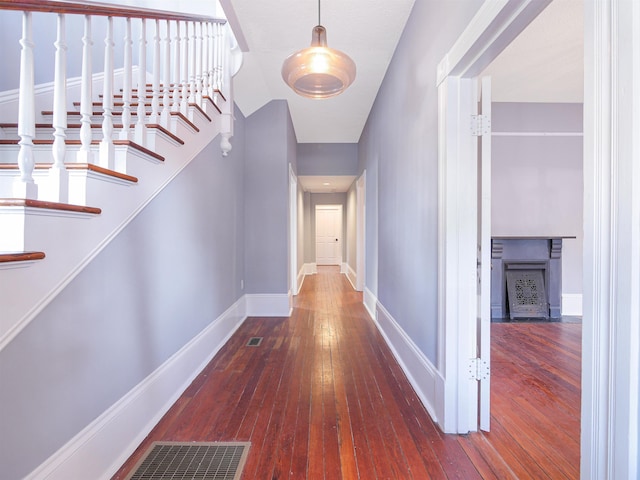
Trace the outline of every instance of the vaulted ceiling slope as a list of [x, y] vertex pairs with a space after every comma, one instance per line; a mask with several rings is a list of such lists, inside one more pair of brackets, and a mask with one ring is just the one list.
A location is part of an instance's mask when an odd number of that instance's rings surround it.
[[282, 63], [287, 56], [310, 45], [312, 28], [318, 23], [318, 0], [222, 0], [221, 4], [233, 26], [235, 14], [248, 48], [245, 53], [242, 67], [234, 79], [234, 98], [243, 115], [248, 116], [273, 99], [286, 99], [289, 105], [298, 143], [357, 143], [414, 2], [411, 0], [321, 0], [321, 23], [327, 30], [327, 40], [329, 47], [343, 51], [355, 61], [357, 70], [355, 82], [341, 95], [323, 101], [300, 97], [285, 84], [281, 76]]

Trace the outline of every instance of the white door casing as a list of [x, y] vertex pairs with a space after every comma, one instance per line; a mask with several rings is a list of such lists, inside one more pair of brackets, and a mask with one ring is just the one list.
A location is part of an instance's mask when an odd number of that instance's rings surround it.
[[298, 276], [298, 267], [297, 262], [298, 249], [297, 229], [298, 231], [297, 220], [298, 216], [297, 211], [297, 178], [290, 164], [289, 167], [289, 274], [290, 296], [298, 294], [298, 286], [297, 282]]
[[365, 170], [356, 182], [356, 238], [356, 291], [363, 291], [365, 286], [365, 241], [366, 237], [365, 233], [366, 193], [366, 172]]
[[480, 85], [480, 98], [476, 129], [480, 145], [478, 167], [478, 260], [478, 285], [479, 289], [478, 308], [478, 322], [477, 367], [476, 371], [479, 385], [479, 417], [480, 429], [490, 431], [490, 409], [491, 323], [491, 178], [491, 77], [482, 77]]

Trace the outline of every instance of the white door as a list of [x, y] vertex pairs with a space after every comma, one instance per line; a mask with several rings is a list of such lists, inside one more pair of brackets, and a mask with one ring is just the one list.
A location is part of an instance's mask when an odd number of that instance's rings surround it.
[[479, 116], [478, 173], [478, 268], [478, 328], [477, 345], [479, 389], [479, 417], [480, 429], [490, 431], [490, 339], [491, 317], [490, 305], [491, 263], [491, 77], [482, 77], [480, 88]]
[[342, 265], [342, 205], [324, 205], [316, 207], [316, 265]]

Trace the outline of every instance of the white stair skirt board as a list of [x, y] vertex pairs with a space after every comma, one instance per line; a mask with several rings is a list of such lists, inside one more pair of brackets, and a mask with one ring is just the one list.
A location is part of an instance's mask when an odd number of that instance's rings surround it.
[[110, 479], [124, 463], [185, 390], [244, 321], [244, 301], [240, 299], [155, 371], [112, 406], [24, 479], [29, 480]]
[[378, 328], [392, 352], [427, 411], [436, 423], [440, 423], [438, 413], [443, 412], [442, 403], [443, 405], [444, 380], [435, 367], [420, 350], [385, 308], [377, 301], [377, 319], [374, 320]]
[[582, 294], [562, 294], [562, 302], [561, 309], [562, 315], [573, 316], [583, 316], [582, 301]]
[[244, 296], [245, 304], [245, 312], [247, 317], [287, 317], [291, 315], [290, 294], [247, 294]]

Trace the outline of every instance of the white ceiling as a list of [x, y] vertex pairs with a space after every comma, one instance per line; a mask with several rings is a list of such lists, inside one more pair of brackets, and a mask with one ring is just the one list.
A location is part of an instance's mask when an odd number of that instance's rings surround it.
[[482, 74], [492, 76], [492, 101], [507, 102], [554, 102], [583, 103], [583, 22], [583, 0], [554, 0], [494, 61]]
[[[298, 143], [357, 143], [413, 4], [413, 0], [321, 0], [321, 22], [327, 29], [328, 46], [345, 52], [353, 58], [357, 66], [356, 80], [347, 91], [336, 97], [323, 100], [306, 99], [295, 94], [283, 81], [280, 73], [283, 60], [293, 52], [309, 46], [312, 28], [318, 23], [317, 0], [220, 0], [232, 26], [245, 50], [243, 66], [234, 78], [234, 98], [243, 115], [248, 116], [273, 99], [287, 99]], [[583, 0], [554, 0], [532, 23], [483, 73], [492, 77], [492, 95], [494, 101], [549, 102], [583, 102]], [[314, 189], [321, 189], [326, 180], [320, 179], [316, 182], [306, 178], [300, 183]]]
[[355, 81], [344, 93], [336, 97], [322, 100], [307, 99], [296, 94], [285, 84], [281, 76], [282, 63], [287, 56], [310, 45], [312, 28], [318, 23], [318, 2], [314, 0], [229, 0], [221, 2], [229, 18], [228, 5], [232, 7], [243, 32], [249, 51], [244, 54], [244, 62], [240, 71], [234, 78], [234, 98], [243, 115], [248, 116], [273, 99], [286, 99], [289, 105], [298, 143], [357, 143], [413, 4], [415, 0], [321, 0], [321, 23], [327, 30], [327, 40], [329, 47], [343, 51], [355, 61], [357, 73]]
[[346, 192], [355, 180], [358, 177], [345, 175], [339, 176], [304, 176], [298, 176], [298, 180], [305, 191], [313, 193], [337, 193]]

